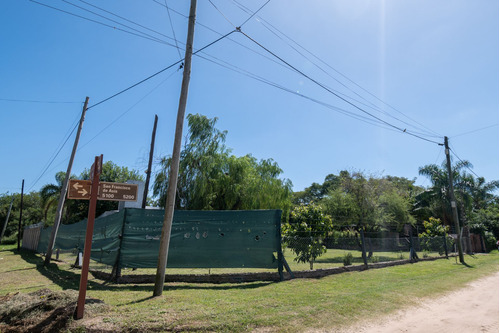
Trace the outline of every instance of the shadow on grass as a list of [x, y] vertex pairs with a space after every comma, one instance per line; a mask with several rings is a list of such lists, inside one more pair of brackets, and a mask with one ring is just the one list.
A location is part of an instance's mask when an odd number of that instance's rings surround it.
[[[41, 274], [65, 290], [68, 289], [79, 290], [80, 274], [80, 269], [69, 269], [71, 270], [61, 269], [56, 263], [51, 263], [45, 267], [43, 260], [33, 252], [26, 250], [17, 251], [17, 250], [10, 250], [15, 254], [19, 254], [23, 260], [37, 266], [29, 269], [36, 269]], [[165, 284], [164, 290], [208, 290], [253, 289], [263, 287], [271, 284], [275, 282], [254, 282], [235, 284], [227, 284], [219, 285], [209, 284], [181, 283], [175, 283], [169, 282]], [[88, 289], [96, 290], [117, 291], [153, 291], [153, 285], [139, 285], [113, 284], [108, 281], [96, 280], [89, 279], [88, 284]]]
[[[343, 257], [323, 258], [319, 257], [321, 258], [316, 259], [314, 263], [336, 263], [338, 264], [343, 263]], [[373, 262], [373, 258], [377, 257], [377, 262], [386, 262], [391, 261], [402, 260], [399, 258], [384, 256], [378, 256], [375, 252], [372, 258], [368, 258], [369, 263]], [[363, 258], [361, 257], [354, 257], [353, 256], [352, 261], [353, 264], [357, 263], [362, 264], [363, 262]], [[407, 257], [403, 258], [404, 259]]]

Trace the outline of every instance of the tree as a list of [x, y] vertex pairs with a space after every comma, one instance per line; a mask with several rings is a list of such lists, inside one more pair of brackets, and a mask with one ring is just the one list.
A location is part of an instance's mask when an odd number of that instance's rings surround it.
[[[38, 223], [42, 221], [44, 213], [43, 210], [42, 201], [39, 192], [24, 193], [23, 204], [23, 210], [22, 227]], [[11, 241], [15, 243], [18, 227], [19, 219], [19, 215], [21, 196], [19, 192], [14, 194], [14, 200], [11, 213], [2, 243]], [[0, 194], [0, 228], [2, 228], [5, 221], [8, 209], [12, 198], [12, 194]]]
[[[423, 221], [424, 231], [418, 235], [419, 237], [420, 243], [423, 248], [428, 251], [438, 251], [441, 256], [445, 252], [444, 249], [443, 236], [449, 231], [449, 227], [445, 226], [441, 223], [440, 219], [436, 218], [430, 217], [428, 221]], [[450, 236], [446, 236], [447, 248], [452, 248], [453, 240]]]
[[[220, 131], [215, 127], [217, 118], [209, 119], [204, 115], [187, 115], [189, 129], [185, 145], [181, 152], [175, 209], [206, 210], [270, 209], [280, 208], [285, 211], [285, 217], [290, 206], [291, 186], [290, 180], [278, 178], [283, 173], [277, 163], [271, 159], [258, 160], [249, 154], [241, 157], [233, 156], [225, 145], [226, 131]], [[156, 176], [153, 191], [154, 195], [159, 197], [159, 205], [164, 205], [167, 190], [170, 165], [171, 161], [170, 157], [164, 157], [161, 162], [161, 170]]]
[[[498, 181], [486, 182], [483, 177], [475, 178], [464, 170], [472, 168], [471, 162], [465, 161], [460, 161], [452, 165], [452, 172], [454, 183], [455, 193], [460, 219], [460, 225], [465, 225], [467, 221], [471, 219], [474, 213], [485, 208], [494, 203], [496, 197], [492, 192], [498, 189]], [[452, 218], [451, 205], [449, 199], [449, 191], [448, 174], [446, 166], [446, 161], [444, 161], [441, 167], [434, 164], [424, 166], [419, 169], [420, 174], [428, 177], [432, 183], [431, 187], [421, 193], [417, 197], [417, 207], [421, 210], [427, 210], [427, 215], [440, 218], [447, 225], [452, 225]]]
[[292, 210], [289, 223], [285, 224], [283, 229], [284, 239], [288, 246], [297, 256], [294, 260], [298, 262], [309, 262], [311, 271], [313, 268], [313, 264], [316, 258], [327, 252], [324, 241], [332, 227], [332, 222], [329, 216], [325, 214], [320, 205], [313, 204], [297, 206]]
[[325, 178], [323, 184], [313, 183], [302, 191], [294, 193], [293, 204], [297, 205], [304, 204], [309, 204], [310, 202], [317, 203], [327, 196], [331, 192], [338, 188], [341, 184], [341, 179], [349, 172], [345, 171], [341, 171], [339, 176], [332, 174], [328, 174]]
[[[51, 215], [49, 220], [48, 215], [50, 209], [56, 207], [59, 200], [60, 195], [62, 187], [65, 177], [66, 173], [62, 171], [56, 173], [55, 177], [56, 181], [56, 184], [47, 184], [43, 186], [40, 190], [40, 195], [42, 200], [42, 204], [44, 211], [44, 221], [46, 225], [52, 225], [55, 217], [55, 212]], [[66, 199], [63, 209], [63, 216], [69, 213], [68, 208], [68, 203]], [[74, 179], [75, 177], [74, 175], [69, 178]]]

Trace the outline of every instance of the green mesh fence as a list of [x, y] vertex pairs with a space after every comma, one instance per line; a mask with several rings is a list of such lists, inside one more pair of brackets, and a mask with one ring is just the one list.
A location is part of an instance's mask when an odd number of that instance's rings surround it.
[[[175, 211], [172, 228], [167, 266], [171, 268], [235, 268], [239, 267], [258, 268], [278, 268], [278, 252], [280, 252], [280, 230], [281, 210], [255, 210], [253, 211]], [[156, 268], [157, 263], [164, 210], [148, 210], [127, 208], [117, 213], [96, 219], [93, 238], [91, 259], [111, 266], [117, 263], [120, 267], [139, 268]], [[55, 247], [63, 250], [83, 249], [86, 225], [86, 220], [74, 224], [60, 226], [57, 237]], [[46, 252], [52, 228], [42, 230], [37, 252]]]

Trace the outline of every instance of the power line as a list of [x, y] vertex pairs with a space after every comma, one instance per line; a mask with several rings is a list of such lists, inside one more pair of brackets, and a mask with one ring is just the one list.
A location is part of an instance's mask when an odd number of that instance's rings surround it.
[[173, 45], [168, 43], [154, 36], [150, 35], [132, 27], [102, 15], [90, 10], [83, 7], [77, 5], [67, 0], [60, 0], [63, 2], [80, 9], [84, 11], [88, 12], [109, 21], [120, 25], [138, 33], [152, 40], [164, 43], [167, 43], [168, 45], [175, 46]]
[[276, 88], [289, 93], [300, 97], [318, 104], [322, 106], [350, 117], [364, 122], [387, 130], [391, 130], [399, 133], [399, 132], [376, 121], [372, 119], [352, 112], [332, 105], [321, 101], [316, 99], [280, 85], [276, 83], [233, 65], [207, 54], [207, 55], [217, 60], [212, 60], [200, 55], [196, 55], [205, 60], [213, 63], [222, 67], [238, 73]]
[[240, 28], [245, 24], [259, 12], [272, 0], [267, 0], [263, 5], [248, 18], [238, 27]]
[[394, 125], [372, 114], [346, 99], [333, 91], [324, 85], [301, 71], [267, 48], [262, 45], [255, 40], [239, 29], [236, 30], [241, 33], [250, 40], [267, 52], [291, 68], [299, 74], [306, 78], [328, 92], [364, 113], [379, 121], [404, 133], [406, 133], [422, 140], [441, 145], [441, 143], [431, 140], [425, 138], [411, 132], [406, 129], [401, 128]]
[[179, 71], [180, 67], [177, 71], [173, 72], [166, 78], [157, 85], [135, 103], [106, 126], [104, 128], [88, 141], [84, 144], [80, 146], [78, 150], [82, 149], [92, 141], [106, 130], [113, 125], [126, 114], [130, 111], [141, 102], [150, 95], [157, 89], [162, 85], [175, 74]]
[[473, 130], [456, 135], [452, 136], [454, 138], [465, 135], [473, 133], [487, 129], [494, 127], [498, 127], [499, 126], [498, 122], [497, 124], [490, 125], [488, 126]]
[[165, 6], [167, 10], [169, 20], [171, 29], [173, 34], [174, 39], [177, 50], [178, 51], [179, 59], [183, 59], [179, 48], [177, 39], [175, 33], [174, 26], [173, 28], [173, 23], [171, 17], [169, 8], [167, 4], [167, 0], [165, 0]]
[[[91, 106], [86, 110], [88, 110], [97, 106], [113, 98], [118, 96], [131, 89], [143, 83], [160, 74], [176, 65], [181, 63], [184, 59], [177, 61], [170, 65], [153, 74], [142, 80], [118, 92], [111, 96], [106, 98], [95, 104]], [[217, 39], [201, 48], [195, 52], [192, 54], [196, 54], [202, 51], [218, 42], [222, 40], [237, 30], [234, 30]]]
[[89, 18], [83, 16], [52, 6], [39, 2], [35, 0], [28, 0], [30, 1], [37, 4], [66, 14], [86, 20], [106, 27], [110, 28], [114, 30], [118, 30], [129, 34], [149, 40], [157, 42], [163, 44], [175, 47], [176, 46], [165, 41], [163, 41], [155, 37], [150, 37], [149, 38], [147, 34], [141, 32], [141, 34], [136, 33], [114, 26], [105, 23]]
[[209, 2], [221, 15], [233, 28], [237, 28], [236, 27], [222, 11], [210, 0], [208, 0]]
[[97, 6], [87, 2], [83, 0], [79, 0], [79, 1], [84, 3], [95, 8], [114, 16], [140, 27], [149, 31], [157, 34], [172, 40], [177, 41], [174, 33], [174, 38], [173, 38], [158, 31], [147, 27], [136, 22], [121, 16]]
[[453, 154], [462, 164], [464, 166], [478, 178], [481, 178], [467, 165], [470, 163], [467, 163], [460, 158], [454, 150], [455, 149], [450, 147], [450, 150]]
[[78, 126], [78, 122], [73, 128], [70, 133], [66, 138], [63, 143], [52, 158], [50, 160], [47, 165], [37, 179], [36, 179], [28, 190], [28, 192], [35, 186], [37, 182], [41, 179], [48, 169], [52, 164], [59, 154], [73, 133]]
[[[421, 126], [427, 133], [435, 133], [432, 135], [426, 134], [426, 136], [433, 137], [442, 137], [442, 135], [428, 128], [424, 125], [413, 119], [389, 104], [379, 98], [333, 67], [318, 57], [281, 31], [263, 18], [258, 17], [260, 23], [273, 34], [287, 44], [300, 55], [310, 62], [327, 75], [352, 92], [373, 105], [375, 105], [363, 97], [326, 71], [281, 37], [281, 35], [325, 65], [362, 90], [405, 117]], [[251, 10], [246, 7], [242, 4], [235, 0], [232, 0], [238, 8], [247, 13], [251, 13]], [[379, 111], [407, 125], [417, 128], [417, 127], [389, 114], [381, 109]]]
[[80, 102], [62, 101], [51, 101], [35, 100], [15, 99], [4, 98], [0, 98], [0, 101], [13, 102], [32, 103], [51, 104], [80, 104]]

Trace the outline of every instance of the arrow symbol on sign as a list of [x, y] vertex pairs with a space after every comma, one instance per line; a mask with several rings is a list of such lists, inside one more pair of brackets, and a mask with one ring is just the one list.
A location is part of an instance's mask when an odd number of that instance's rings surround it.
[[[81, 185], [78, 183], [74, 183], [73, 186], [77, 191], [78, 189], [83, 187], [83, 185]], [[77, 192], [80, 193], [82, 192]]]
[[[82, 191], [78, 191], [78, 193], [82, 194], [84, 197], [88, 192], [84, 189], [80, 190]], [[83, 187], [82, 185], [81, 187]]]

